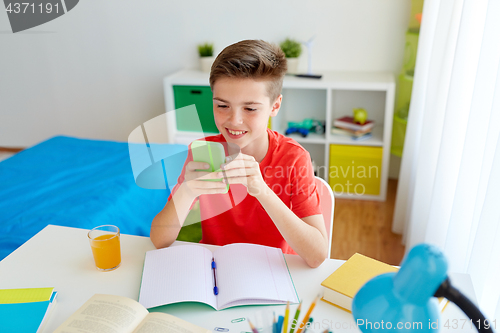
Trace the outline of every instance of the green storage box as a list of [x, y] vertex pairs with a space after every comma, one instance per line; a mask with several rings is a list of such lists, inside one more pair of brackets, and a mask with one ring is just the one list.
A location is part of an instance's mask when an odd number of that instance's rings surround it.
[[416, 15], [418, 13], [422, 13], [423, 10], [424, 0], [411, 0], [411, 11], [409, 23], [409, 28], [412, 29], [417, 29], [417, 31], [420, 27], [420, 22], [417, 20]]
[[403, 108], [409, 107], [410, 102], [412, 93], [413, 81], [413, 76], [406, 73], [401, 73], [398, 79], [396, 95], [395, 110], [393, 111], [398, 112]]
[[[405, 136], [407, 124], [407, 119], [401, 118], [396, 114], [394, 116], [393, 127], [391, 147], [391, 154], [396, 155], [394, 156], [402, 157], [404, 145]], [[404, 113], [403, 111], [399, 113]]]
[[177, 109], [194, 104], [195, 104], [202, 129], [204, 133], [219, 133], [214, 121], [213, 112], [213, 107], [212, 92], [209, 86], [182, 86], [178, 85], [173, 87], [176, 112], [176, 125], [178, 131], [184, 131], [201, 132], [197, 122], [192, 119], [188, 114], [183, 114]]
[[415, 68], [419, 36], [419, 33], [411, 30], [409, 30], [406, 34], [405, 53], [404, 51], [403, 72], [413, 72]]

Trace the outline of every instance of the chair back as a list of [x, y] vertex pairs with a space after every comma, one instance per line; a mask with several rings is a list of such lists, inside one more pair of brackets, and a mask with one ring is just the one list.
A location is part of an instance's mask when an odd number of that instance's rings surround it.
[[328, 237], [328, 256], [331, 257], [332, 236], [333, 224], [335, 199], [331, 188], [329, 184], [321, 178], [315, 176], [315, 181], [317, 189], [320, 199], [320, 204], [325, 223], [325, 225]]

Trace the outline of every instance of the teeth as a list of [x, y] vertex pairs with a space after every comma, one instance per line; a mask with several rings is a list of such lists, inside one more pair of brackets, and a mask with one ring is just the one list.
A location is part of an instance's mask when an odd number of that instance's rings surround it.
[[228, 132], [233, 135], [239, 135], [245, 132], [243, 131], [233, 131], [228, 129]]

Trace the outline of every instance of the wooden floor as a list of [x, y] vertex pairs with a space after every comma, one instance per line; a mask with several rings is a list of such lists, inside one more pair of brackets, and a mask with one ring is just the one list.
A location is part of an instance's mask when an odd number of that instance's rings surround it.
[[403, 257], [405, 248], [401, 243], [401, 236], [391, 232], [391, 228], [397, 185], [397, 180], [390, 179], [388, 185], [387, 200], [383, 202], [346, 199], [335, 199], [332, 249], [331, 258], [336, 259], [347, 259], [356, 252], [384, 262], [393, 265], [399, 265]]
[[16, 153], [23, 150], [23, 148], [12, 148], [0, 147], [0, 161], [2, 161], [10, 157]]

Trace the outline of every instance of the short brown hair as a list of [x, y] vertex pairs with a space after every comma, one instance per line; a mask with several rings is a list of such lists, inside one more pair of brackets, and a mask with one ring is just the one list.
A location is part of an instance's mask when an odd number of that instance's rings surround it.
[[276, 100], [281, 93], [283, 80], [287, 67], [285, 55], [279, 46], [260, 40], [244, 40], [226, 47], [217, 57], [211, 67], [210, 78], [210, 86], [212, 89], [217, 79], [224, 77], [245, 78], [251, 78], [257, 80], [265, 80], [269, 82], [267, 91], [272, 103]]

